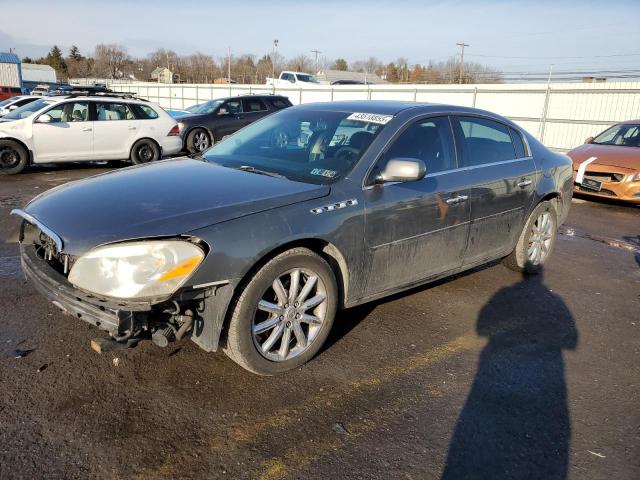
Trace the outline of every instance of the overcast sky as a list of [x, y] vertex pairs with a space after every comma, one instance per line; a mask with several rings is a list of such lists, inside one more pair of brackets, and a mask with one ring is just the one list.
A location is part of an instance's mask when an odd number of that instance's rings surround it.
[[3, 22], [0, 28], [0, 51], [7, 51], [11, 46], [21, 56], [43, 56], [55, 43], [65, 50], [74, 43], [84, 52], [92, 52], [96, 43], [118, 43], [125, 46], [131, 55], [142, 56], [159, 47], [172, 49], [183, 55], [198, 51], [221, 57], [230, 45], [233, 54], [252, 53], [260, 56], [271, 50], [274, 37], [279, 40], [279, 52], [288, 57], [318, 49], [327, 60], [344, 57], [351, 61], [374, 56], [386, 62], [405, 56], [411, 64], [445, 60], [457, 53], [456, 41], [470, 44], [465, 53], [466, 59], [482, 62], [507, 71], [546, 71], [552, 62], [556, 69], [640, 68], [640, 0], [574, 1], [513, 1], [491, 0], [462, 1], [292, 0], [229, 0], [225, 1], [165, 0], [5, 1], [0, 4]]

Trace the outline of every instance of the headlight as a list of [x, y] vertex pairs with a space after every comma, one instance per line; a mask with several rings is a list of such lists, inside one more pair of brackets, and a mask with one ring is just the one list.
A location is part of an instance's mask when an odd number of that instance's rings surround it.
[[639, 172], [634, 175], [632, 175], [631, 181], [640, 181], [640, 172]]
[[204, 257], [203, 249], [187, 241], [173, 240], [159, 240], [124, 243], [99, 247], [80, 257], [73, 266], [68, 277], [69, 282], [82, 289], [101, 295], [126, 299], [168, 296], [181, 287], [202, 261]]

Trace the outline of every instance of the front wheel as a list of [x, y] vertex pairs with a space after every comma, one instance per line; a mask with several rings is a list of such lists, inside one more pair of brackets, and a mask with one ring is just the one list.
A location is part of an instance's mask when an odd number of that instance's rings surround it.
[[516, 271], [532, 274], [539, 273], [550, 255], [555, 244], [557, 236], [557, 214], [551, 202], [542, 202], [533, 211], [529, 217], [519, 238], [514, 250], [509, 256], [504, 259], [504, 264], [509, 268]]
[[130, 158], [133, 164], [141, 164], [155, 161], [160, 159], [160, 150], [157, 144], [153, 141], [149, 139], [143, 139], [136, 142], [132, 148]]
[[315, 253], [305, 248], [296, 248], [278, 255], [263, 266], [246, 285], [235, 304], [228, 329], [224, 352], [234, 361], [249, 371], [262, 375], [273, 375], [299, 367], [314, 357], [324, 343], [331, 329], [337, 308], [338, 291], [334, 274], [327, 262]]
[[201, 153], [212, 145], [211, 137], [205, 129], [201, 128], [196, 128], [190, 132], [187, 136], [186, 144], [187, 150], [191, 153]]
[[28, 164], [28, 155], [27, 151], [23, 146], [16, 142], [11, 140], [0, 140], [0, 175], [10, 175], [22, 172]]

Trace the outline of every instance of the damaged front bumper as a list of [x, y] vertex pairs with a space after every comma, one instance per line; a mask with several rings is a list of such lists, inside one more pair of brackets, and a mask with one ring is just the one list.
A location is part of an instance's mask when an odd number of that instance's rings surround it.
[[152, 339], [158, 346], [166, 346], [170, 341], [177, 340], [189, 335], [193, 341], [206, 351], [213, 351], [217, 350], [227, 308], [234, 290], [228, 283], [224, 284], [210, 285], [205, 288], [195, 289], [180, 292], [170, 299], [158, 303], [121, 301], [103, 298], [79, 290], [68, 281], [65, 275], [51, 266], [32, 244], [24, 243], [21, 246], [21, 264], [26, 277], [42, 295], [67, 314], [91, 324], [109, 333], [113, 340], [132, 345], [143, 339]]

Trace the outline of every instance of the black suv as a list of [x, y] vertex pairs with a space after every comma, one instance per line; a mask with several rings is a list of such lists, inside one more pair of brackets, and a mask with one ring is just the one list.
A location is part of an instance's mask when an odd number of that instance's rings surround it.
[[185, 150], [191, 153], [200, 153], [226, 136], [234, 133], [241, 128], [273, 112], [292, 106], [292, 104], [287, 97], [274, 95], [243, 95], [212, 100], [190, 108], [190, 114], [178, 119]]

